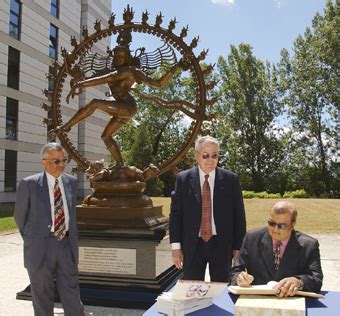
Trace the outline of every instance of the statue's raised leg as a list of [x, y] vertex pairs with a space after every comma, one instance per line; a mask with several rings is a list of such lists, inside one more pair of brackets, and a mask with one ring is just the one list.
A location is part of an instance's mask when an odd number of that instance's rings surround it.
[[78, 110], [68, 122], [63, 125], [57, 127], [53, 129], [48, 132], [48, 137], [51, 139], [55, 138], [58, 135], [64, 132], [69, 132], [73, 126], [82, 121], [94, 113], [97, 108], [98, 110], [100, 103], [103, 101], [99, 99], [93, 99], [83, 107]]

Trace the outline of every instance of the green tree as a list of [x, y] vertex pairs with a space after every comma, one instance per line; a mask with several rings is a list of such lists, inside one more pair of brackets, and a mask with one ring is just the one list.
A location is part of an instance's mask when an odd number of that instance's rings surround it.
[[216, 135], [222, 142], [222, 163], [228, 168], [240, 174], [243, 188], [248, 190], [273, 192], [278, 188], [274, 187], [280, 177], [281, 163], [283, 156], [282, 146], [278, 136], [279, 129], [276, 120], [281, 113], [277, 83], [277, 70], [268, 63], [264, 63], [254, 57], [251, 46], [246, 44], [240, 44], [238, 48], [231, 44], [231, 51], [226, 60], [222, 55], [218, 61], [218, 72], [222, 82], [219, 91], [219, 104], [218, 109], [219, 115], [216, 126]]
[[[292, 128], [292, 136], [289, 151], [293, 153], [295, 149], [298, 157], [292, 157], [296, 168], [300, 169], [298, 175], [301, 179], [295, 179], [297, 183], [304, 182], [304, 187], [311, 195], [318, 196], [324, 195], [333, 196], [339, 194], [339, 190], [334, 187], [336, 179], [336, 164], [333, 160], [336, 153], [336, 125], [338, 112], [339, 58], [339, 46], [340, 24], [339, 5], [328, 1], [323, 16], [317, 13], [313, 19], [311, 28], [307, 27], [304, 35], [299, 35], [293, 44], [293, 53], [291, 57], [286, 49], [282, 50], [279, 68], [281, 88], [285, 96], [284, 101], [287, 105]], [[304, 155], [300, 156], [302, 151]]]
[[[155, 162], [152, 153], [152, 141], [150, 135], [149, 130], [146, 124], [141, 124], [137, 130], [130, 150], [128, 155], [127, 162], [128, 165], [132, 165], [142, 170], [146, 168], [151, 164]], [[144, 193], [150, 196], [158, 196], [162, 195], [162, 191], [164, 186], [162, 182], [159, 178], [154, 178], [147, 181], [147, 187]]]

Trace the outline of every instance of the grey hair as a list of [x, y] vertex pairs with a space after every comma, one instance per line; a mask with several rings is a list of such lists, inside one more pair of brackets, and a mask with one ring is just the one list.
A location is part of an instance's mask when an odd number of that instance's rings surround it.
[[195, 151], [199, 151], [200, 146], [204, 143], [207, 143], [216, 145], [218, 148], [218, 152], [220, 149], [220, 143], [216, 138], [209, 136], [204, 136], [197, 138], [197, 140], [195, 142]]
[[271, 212], [278, 214], [285, 214], [289, 213], [291, 216], [292, 223], [295, 223], [297, 218], [297, 210], [294, 204], [290, 202], [286, 201], [280, 201], [276, 203], [275, 203], [271, 210]]
[[42, 159], [47, 157], [45, 156], [51, 151], [63, 151], [65, 154], [65, 152], [62, 146], [58, 143], [54, 142], [52, 142], [45, 144], [41, 149], [40, 154]]

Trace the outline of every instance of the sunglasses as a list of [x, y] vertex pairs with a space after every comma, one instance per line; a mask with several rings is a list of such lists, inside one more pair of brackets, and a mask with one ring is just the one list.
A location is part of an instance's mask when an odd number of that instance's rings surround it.
[[276, 223], [276, 222], [272, 220], [268, 220], [268, 222], [267, 222], [269, 226], [273, 227], [277, 227], [278, 229], [283, 230], [287, 229], [290, 225], [291, 224], [280, 223]]
[[201, 155], [204, 160], [207, 159], [211, 158], [214, 159], [218, 159], [219, 155], [220, 154], [216, 153], [210, 154], [206, 153], [200, 154], [202, 153], [196, 152], [200, 155]]
[[50, 161], [56, 165], [57, 166], [63, 163], [64, 164], [66, 164], [68, 160], [67, 158], [61, 159], [63, 160], [59, 159], [47, 159], [45, 158], [41, 160], [43, 160]]

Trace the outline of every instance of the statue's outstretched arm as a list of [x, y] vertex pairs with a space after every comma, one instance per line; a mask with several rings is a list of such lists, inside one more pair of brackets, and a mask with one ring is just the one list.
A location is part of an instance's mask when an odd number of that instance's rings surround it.
[[185, 70], [189, 69], [190, 64], [184, 58], [170, 68], [161, 78], [157, 79], [155, 79], [146, 75], [145, 73], [141, 71], [137, 71], [135, 75], [137, 80], [137, 82], [143, 82], [148, 85], [152, 87], [162, 87], [167, 84], [178, 70]]
[[177, 64], [176, 64], [170, 68], [160, 79], [155, 79], [146, 75], [143, 71], [139, 70], [135, 70], [135, 77], [137, 82], [140, 83], [144, 83], [148, 85], [149, 86], [158, 88], [163, 86], [168, 83], [173, 76], [176, 72], [177, 71], [181, 69], [179, 65]]
[[83, 80], [71, 82], [71, 90], [67, 96], [66, 98], [66, 102], [69, 103], [69, 98], [71, 97], [72, 98], [80, 93], [80, 91], [76, 92], [76, 89], [91, 87], [100, 85], [108, 83], [112, 80], [112, 74], [110, 73], [108, 74]]

